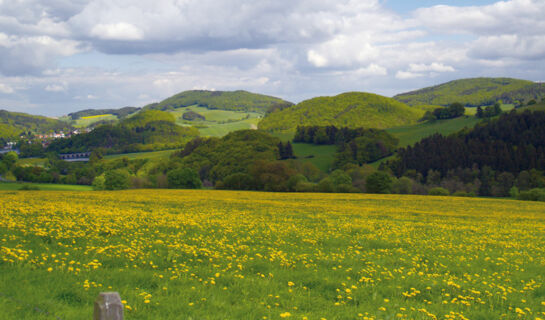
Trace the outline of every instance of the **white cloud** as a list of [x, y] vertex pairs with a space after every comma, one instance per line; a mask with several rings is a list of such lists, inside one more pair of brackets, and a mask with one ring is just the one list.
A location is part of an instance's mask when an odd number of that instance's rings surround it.
[[[386, 9], [383, 0], [134, 0], [0, 0], [0, 82], [11, 89], [29, 105], [49, 105], [48, 111], [84, 107], [112, 107], [158, 100], [186, 89], [197, 88], [215, 88], [219, 90], [245, 89], [280, 96], [290, 100], [354, 90], [394, 94], [410, 85], [415, 88], [461, 77], [494, 75], [541, 79], [545, 68], [545, 21], [542, 17], [545, 7], [544, 0], [507, 0], [484, 6], [436, 6], [417, 10], [405, 17]], [[0, 104], [14, 104], [3, 95]], [[50, 92], [66, 92], [66, 94], [44, 94], [44, 90]]]
[[109, 24], [99, 24], [93, 27], [90, 32], [90, 35], [96, 37], [100, 39], [113, 40], [130, 41], [143, 39], [143, 34], [141, 30], [135, 26], [129, 23], [119, 22], [121, 23]]
[[484, 6], [467, 6], [469, 7], [440, 5], [416, 10], [414, 16], [422, 24], [433, 30], [448, 33], [466, 33], [480, 35], [487, 35], [520, 33], [528, 35], [542, 34], [545, 29], [545, 21], [543, 18], [543, 12], [545, 12], [545, 1], [539, 0], [510, 0], [508, 1], [499, 1], [493, 4]]
[[66, 91], [66, 89], [65, 85], [55, 84], [50, 84], [45, 87], [45, 91], [52, 92], [62, 92]]
[[8, 85], [1, 83], [0, 84], [0, 93], [9, 94], [14, 93], [14, 89]]
[[356, 69], [354, 73], [360, 76], [384, 76], [388, 74], [387, 69], [379, 65], [373, 63], [366, 67]]
[[81, 51], [76, 41], [64, 39], [55, 39], [49, 36], [32, 36], [22, 37], [0, 33], [0, 73], [9, 74], [7, 75], [34, 72], [40, 70], [51, 64], [51, 60], [63, 56], [69, 56]]
[[314, 50], [309, 50], [307, 56], [308, 61], [317, 67], [323, 67], [327, 65], [328, 64], [328, 60], [322, 55], [318, 53]]
[[481, 37], [472, 43], [469, 53], [470, 56], [477, 58], [491, 60], [499, 60], [502, 58], [516, 58], [524, 60], [527, 59], [545, 59], [545, 35], [533, 36], [524, 36], [513, 34], [511, 35], [505, 35]]
[[453, 72], [456, 70], [451, 66], [445, 65], [441, 63], [434, 62], [428, 65], [424, 64], [410, 64], [409, 67], [409, 71], [412, 72]]
[[419, 77], [423, 77], [424, 75], [423, 73], [419, 73], [407, 71], [398, 71], [395, 76], [395, 78], [403, 80], [410, 79], [418, 78]]

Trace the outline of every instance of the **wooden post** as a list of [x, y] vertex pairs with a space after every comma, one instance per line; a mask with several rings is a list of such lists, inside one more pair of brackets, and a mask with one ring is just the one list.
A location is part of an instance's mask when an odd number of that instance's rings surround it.
[[123, 311], [123, 305], [120, 297], [117, 292], [101, 292], [95, 301], [94, 306], [94, 320], [124, 320]]

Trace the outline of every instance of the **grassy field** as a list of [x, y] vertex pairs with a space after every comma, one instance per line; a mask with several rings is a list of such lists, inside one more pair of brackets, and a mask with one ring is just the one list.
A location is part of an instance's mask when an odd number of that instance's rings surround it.
[[439, 133], [446, 135], [462, 130], [464, 127], [471, 128], [481, 120], [471, 116], [457, 118], [446, 120], [439, 120], [432, 122], [419, 123], [419, 124], [407, 126], [397, 127], [386, 129], [387, 132], [395, 136], [400, 140], [399, 145], [401, 148], [415, 143], [426, 137], [434, 134], [435, 133]]
[[20, 158], [17, 163], [23, 166], [44, 166], [47, 161], [48, 161], [47, 158]]
[[[260, 113], [252, 112], [221, 110], [211, 110], [205, 107], [193, 106], [181, 108], [170, 111], [176, 117], [178, 125], [187, 125], [196, 126], [202, 136], [215, 136], [220, 137], [225, 135], [230, 132], [245, 129], [256, 129], [262, 115]], [[189, 121], [183, 119], [182, 115], [189, 111], [193, 111], [205, 117], [205, 120]]]
[[73, 127], [80, 128], [85, 128], [90, 126], [97, 122], [102, 121], [117, 121], [118, 119], [119, 118], [115, 115], [111, 114], [102, 114], [104, 115], [99, 115], [84, 117], [80, 118], [76, 120], [73, 120], [69, 117], [64, 117], [58, 118], [61, 120], [70, 123]]
[[[291, 194], [250, 192], [140, 190], [119, 192], [0, 192], [0, 303], [2, 319], [91, 319], [93, 302], [99, 291], [118, 291], [124, 301], [127, 319], [494, 319], [539, 319], [545, 317], [545, 203], [506, 200], [413, 196], [337, 194]], [[50, 317], [36, 311], [34, 307], [50, 313]]]
[[302, 143], [292, 143], [294, 155], [300, 160], [312, 163], [318, 168], [324, 172], [328, 172], [333, 162], [336, 149], [336, 145], [317, 145]]
[[20, 187], [27, 186], [36, 187], [40, 190], [49, 191], [89, 191], [93, 188], [89, 186], [75, 185], [56, 184], [38, 183], [14, 183], [0, 182], [0, 190], [18, 190], [22, 188]]
[[179, 149], [176, 149], [172, 150], [166, 150], [146, 152], [130, 153], [107, 155], [103, 159], [109, 160], [113, 160], [123, 158], [125, 157], [131, 160], [138, 159], [150, 159], [167, 158], [174, 152], [178, 150]]

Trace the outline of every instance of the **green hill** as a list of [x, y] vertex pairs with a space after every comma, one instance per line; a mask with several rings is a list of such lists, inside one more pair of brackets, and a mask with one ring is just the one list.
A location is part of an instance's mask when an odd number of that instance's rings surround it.
[[287, 102], [278, 98], [249, 92], [240, 90], [236, 91], [217, 91], [194, 90], [190, 91], [185, 91], [166, 99], [159, 103], [146, 106], [145, 109], [152, 109], [165, 111], [185, 107], [196, 105], [210, 109], [215, 109], [237, 111], [254, 112], [265, 113], [268, 109], [273, 108], [277, 105], [282, 104], [286, 104]]
[[105, 115], [112, 115], [116, 116], [120, 119], [124, 118], [133, 113], [137, 112], [141, 108], [133, 107], [125, 107], [118, 109], [87, 109], [67, 114], [73, 120], [75, 120], [83, 118], [90, 117]]
[[524, 80], [508, 78], [473, 78], [471, 79], [462, 79], [449, 82], [443, 84], [397, 95], [394, 98], [399, 101], [411, 105], [419, 105], [426, 104], [446, 106], [454, 102], [459, 102], [467, 106], [478, 106], [491, 105], [500, 100], [505, 104], [519, 104], [525, 101], [527, 102], [532, 99], [540, 99], [545, 96], [545, 84]]
[[92, 150], [98, 148], [110, 149], [107, 153], [124, 153], [131, 152], [152, 151], [176, 148], [183, 146], [185, 143], [199, 135], [198, 130], [193, 127], [184, 127], [176, 125], [174, 116], [170, 113], [157, 110], [145, 110], [131, 117], [125, 119], [114, 125], [103, 125], [99, 126], [90, 132], [70, 137], [70, 138], [54, 140], [46, 150], [61, 153], [80, 152]]
[[0, 138], [14, 138], [23, 132], [44, 133], [71, 129], [70, 125], [62, 121], [42, 116], [31, 115], [23, 113], [13, 112], [4, 110], [0, 110]]
[[423, 116], [424, 112], [423, 108], [412, 108], [391, 98], [369, 93], [355, 92], [349, 92], [332, 97], [319, 97], [306, 100], [294, 106], [268, 114], [259, 124], [259, 128], [271, 132], [294, 131], [297, 126], [328, 125], [334, 125], [338, 127], [360, 127], [381, 129], [415, 123]]

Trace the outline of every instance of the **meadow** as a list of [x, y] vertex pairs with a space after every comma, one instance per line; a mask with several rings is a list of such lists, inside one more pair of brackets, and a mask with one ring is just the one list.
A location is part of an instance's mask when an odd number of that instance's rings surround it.
[[[220, 137], [224, 136], [230, 132], [238, 130], [251, 129], [257, 129], [257, 123], [261, 120], [262, 114], [257, 112], [211, 109], [194, 105], [194, 106], [179, 108], [169, 112], [175, 116], [179, 125], [188, 125], [197, 127], [202, 137], [203, 136], [211, 136]], [[193, 111], [205, 117], [205, 120], [186, 121], [182, 118], [183, 114], [189, 111]]]
[[92, 191], [92, 186], [80, 185], [56, 184], [50, 183], [32, 183], [10, 182], [0, 182], [0, 190], [19, 190], [24, 187], [38, 188], [39, 190], [56, 191]]
[[100, 291], [118, 291], [124, 301], [126, 319], [533, 319], [545, 319], [545, 204], [508, 200], [418, 196], [343, 194], [292, 194], [224, 191], [197, 191], [134, 190], [119, 192], [0, 192], [0, 305], [3, 319], [89, 319], [92, 314], [94, 299]]

